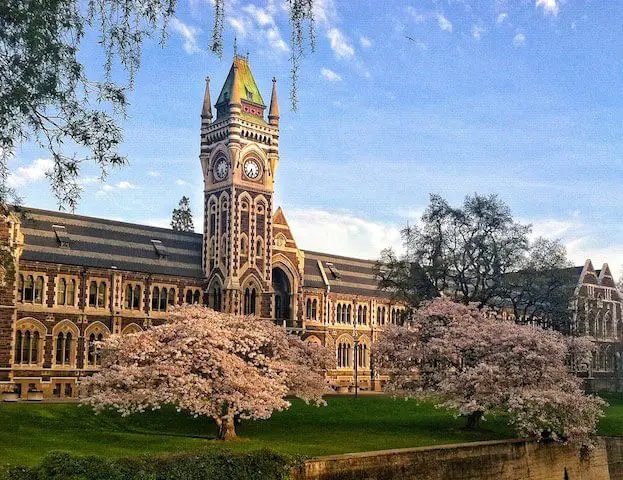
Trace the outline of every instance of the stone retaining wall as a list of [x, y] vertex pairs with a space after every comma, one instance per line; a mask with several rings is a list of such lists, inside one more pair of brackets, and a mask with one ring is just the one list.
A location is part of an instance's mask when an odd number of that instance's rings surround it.
[[322, 457], [307, 461], [297, 476], [297, 480], [527, 480], [623, 480], [623, 438], [600, 438], [596, 447], [587, 454], [582, 454], [571, 447], [551, 443], [545, 444], [520, 440], [480, 442], [442, 446], [369, 452]]

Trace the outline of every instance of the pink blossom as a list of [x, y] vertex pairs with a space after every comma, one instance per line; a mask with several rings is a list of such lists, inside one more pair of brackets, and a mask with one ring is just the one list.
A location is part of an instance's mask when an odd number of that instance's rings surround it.
[[293, 394], [307, 401], [322, 404], [322, 395], [330, 391], [323, 371], [332, 367], [333, 357], [321, 346], [304, 342], [298, 337], [287, 333], [270, 321], [256, 317], [219, 313], [204, 307], [195, 305], [183, 307], [172, 312], [165, 324], [131, 335], [113, 335], [101, 344], [102, 371], [82, 380], [83, 403], [90, 405], [98, 412], [105, 408], [113, 408], [126, 415], [170, 404], [196, 415], [204, 415], [213, 418], [221, 428], [221, 438], [232, 438], [234, 418], [251, 419], [268, 419], [275, 410], [287, 409], [290, 405], [285, 395]]

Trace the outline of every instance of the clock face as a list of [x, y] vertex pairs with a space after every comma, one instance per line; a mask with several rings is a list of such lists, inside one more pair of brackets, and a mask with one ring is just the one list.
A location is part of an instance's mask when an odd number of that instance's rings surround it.
[[216, 180], [220, 181], [226, 178], [228, 174], [229, 168], [228, 161], [224, 158], [220, 158], [216, 163], [214, 167], [214, 176]]
[[253, 159], [250, 159], [244, 162], [244, 172], [247, 177], [251, 179], [257, 179], [260, 173], [260, 167], [257, 161]]

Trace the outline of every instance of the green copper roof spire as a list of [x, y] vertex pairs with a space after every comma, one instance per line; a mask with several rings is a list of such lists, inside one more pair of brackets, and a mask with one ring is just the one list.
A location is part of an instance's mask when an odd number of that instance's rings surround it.
[[[237, 87], [238, 87], [241, 99], [245, 101], [259, 106], [265, 108], [264, 102], [253, 76], [249, 66], [248, 58], [242, 57], [235, 55], [233, 62], [226, 80], [220, 93], [217, 99], [216, 105], [224, 104], [228, 104], [232, 97], [234, 82], [234, 76], [236, 79]], [[234, 72], [235, 68], [238, 71]]]

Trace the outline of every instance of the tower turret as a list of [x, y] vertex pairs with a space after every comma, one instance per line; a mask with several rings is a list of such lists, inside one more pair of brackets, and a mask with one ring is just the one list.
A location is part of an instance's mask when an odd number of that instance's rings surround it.
[[266, 107], [249, 66], [248, 58], [235, 55], [229, 72], [216, 102], [216, 119], [202, 128], [200, 157], [204, 176], [205, 205], [203, 258], [205, 275], [208, 279], [209, 305], [229, 312], [253, 314], [270, 317], [274, 314], [274, 294], [272, 284], [272, 256], [273, 236], [271, 223], [273, 207], [274, 175], [279, 159], [279, 115], [274, 83], [269, 123], [264, 115]]
[[271, 100], [269, 111], [269, 115], [268, 116], [270, 125], [278, 126], [279, 122], [279, 108], [277, 99], [276, 82], [276, 78], [273, 76], [272, 83], [273, 81]]
[[206, 79], [206, 85], [205, 89], [203, 105], [201, 114], [202, 120], [206, 120], [209, 124], [212, 120], [212, 110], [211, 106], [210, 85], [210, 80], [209, 75]]

